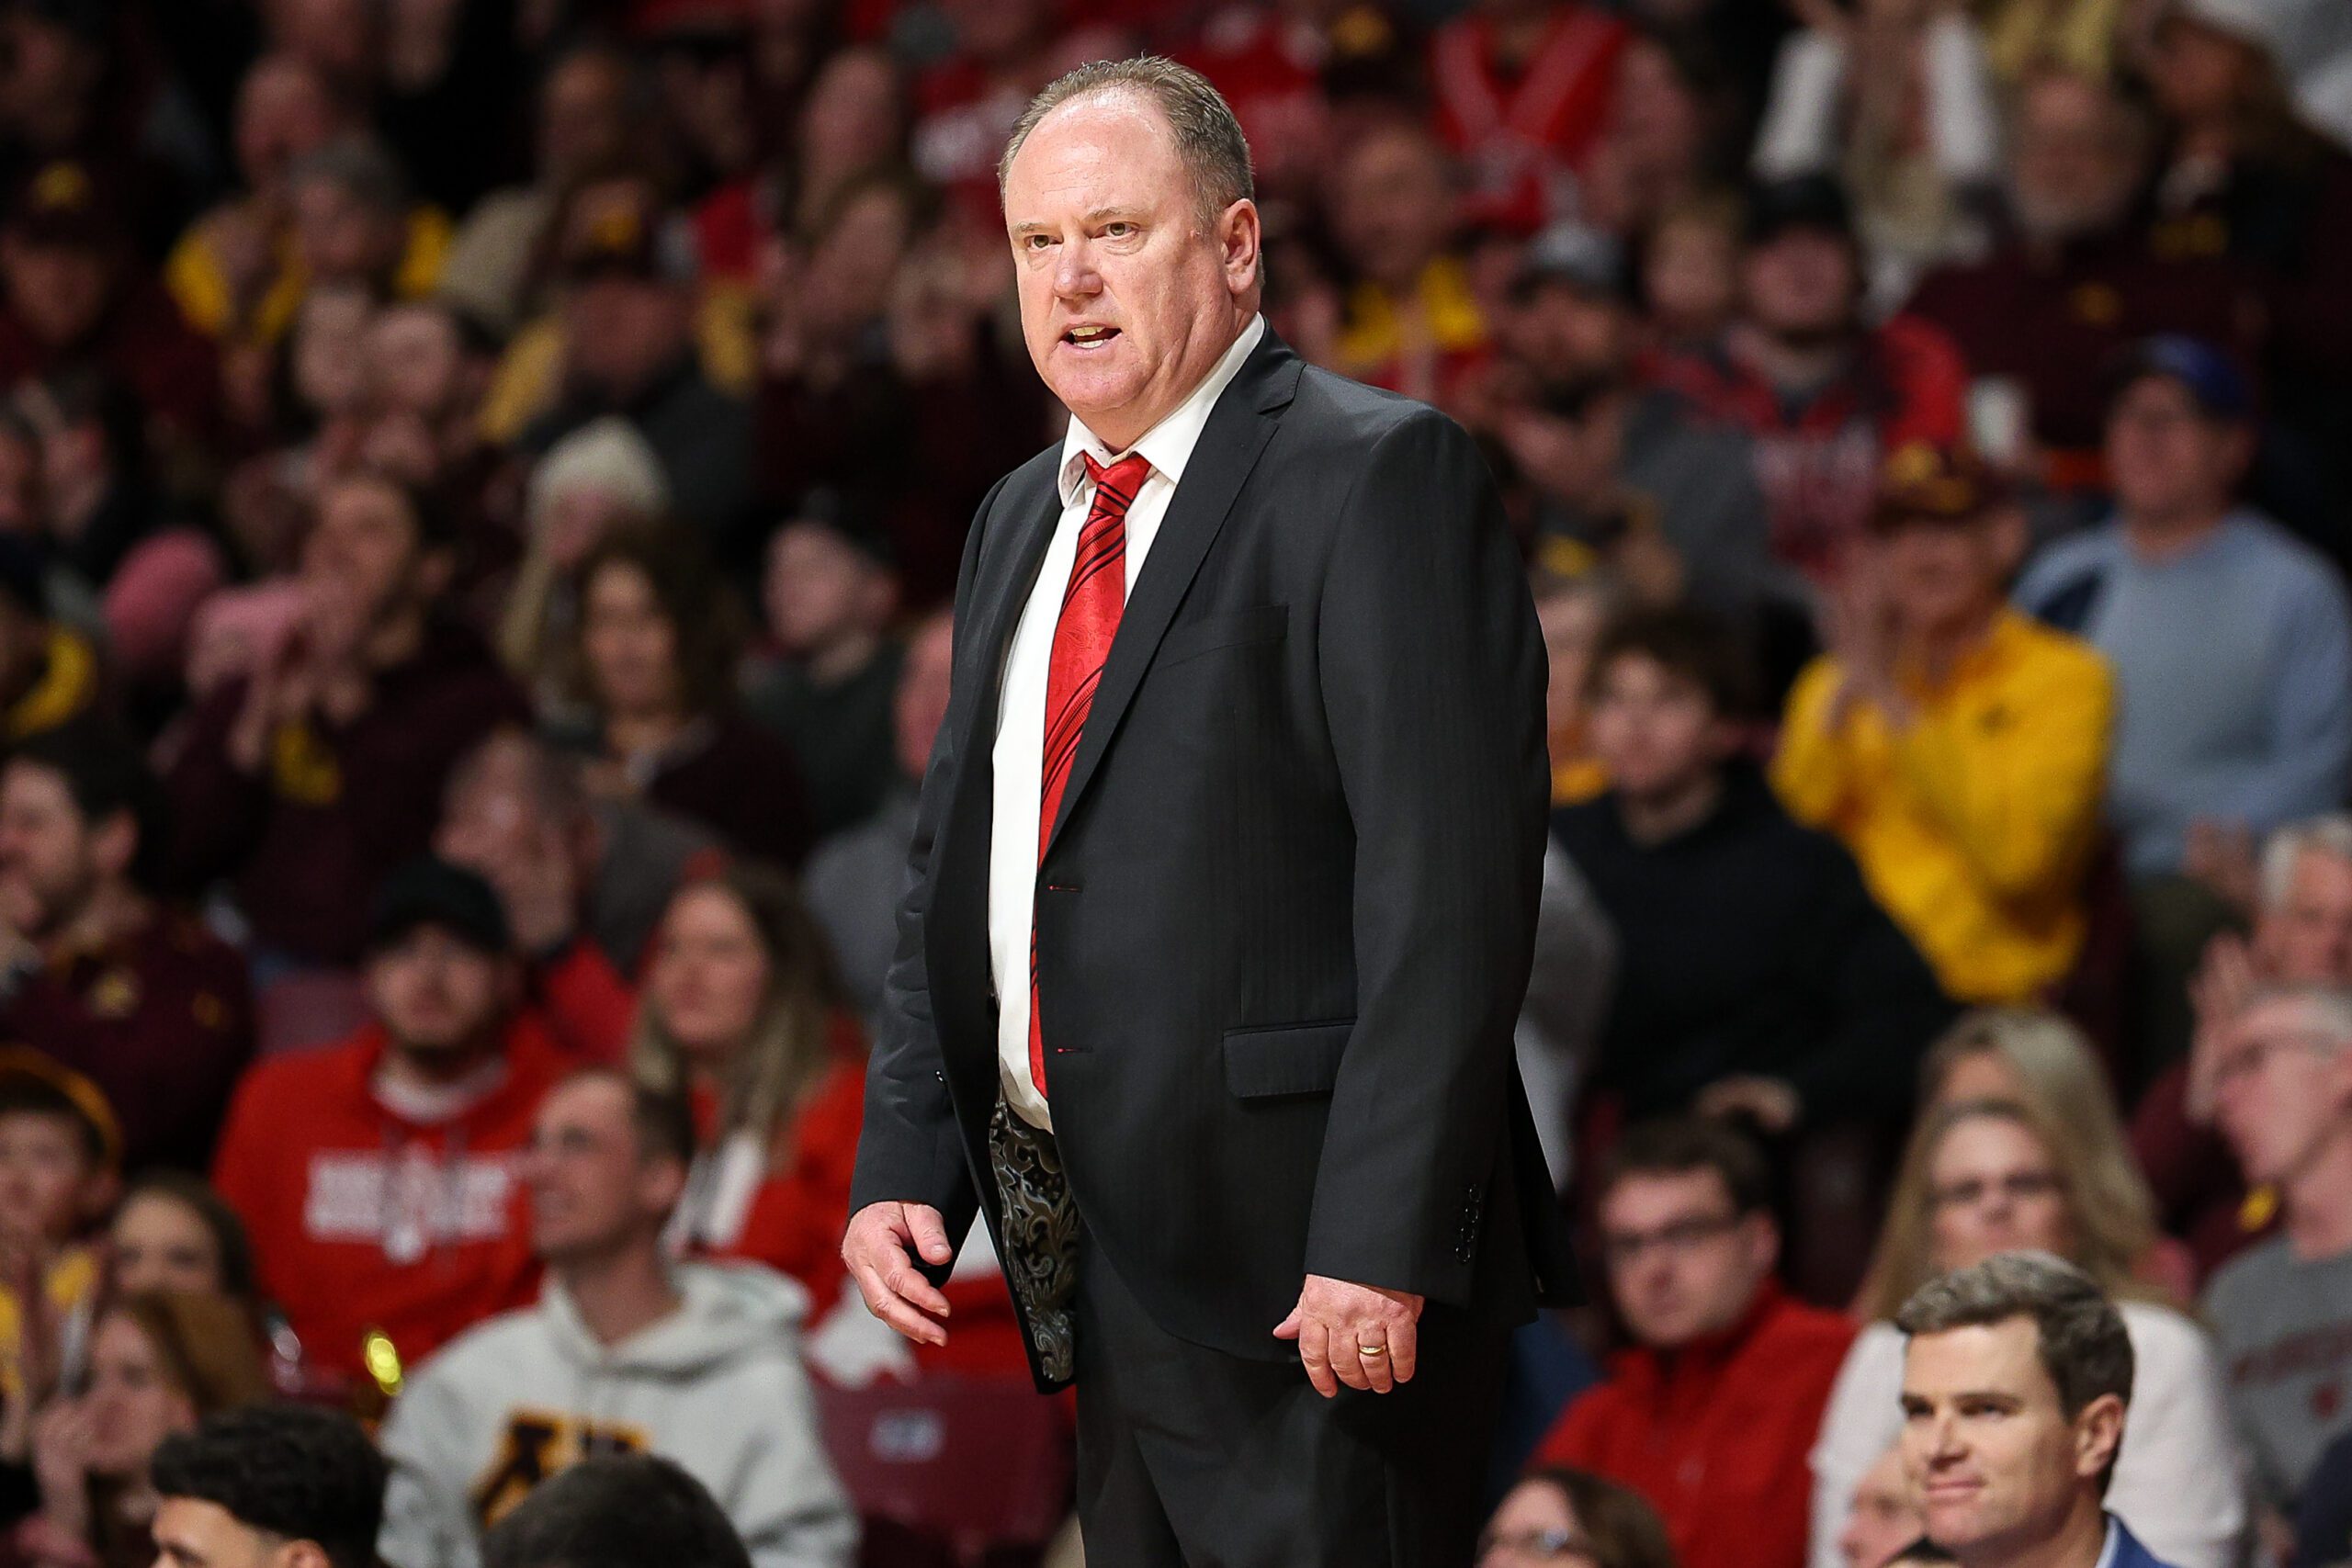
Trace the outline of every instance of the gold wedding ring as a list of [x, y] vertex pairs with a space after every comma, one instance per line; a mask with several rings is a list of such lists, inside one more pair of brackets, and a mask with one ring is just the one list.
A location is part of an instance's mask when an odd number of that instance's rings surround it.
[[1385, 1355], [1387, 1351], [1385, 1346], [1373, 1347], [1363, 1347], [1358, 1346], [1360, 1356], [1366, 1358], [1374, 1358]]

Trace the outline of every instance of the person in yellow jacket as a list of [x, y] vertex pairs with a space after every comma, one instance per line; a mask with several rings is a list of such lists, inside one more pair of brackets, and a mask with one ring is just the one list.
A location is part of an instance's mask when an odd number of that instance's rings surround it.
[[2082, 882], [2099, 834], [2099, 804], [2115, 705], [2112, 674], [2089, 645], [2042, 626], [2007, 606], [2004, 588], [2024, 550], [2025, 523], [1981, 468], [1961, 454], [1911, 445], [1890, 457], [1871, 538], [1862, 546], [1829, 616], [1829, 650], [1804, 671], [1792, 694], [1771, 779], [1792, 815], [1840, 837], [1855, 856], [1873, 893], [1922, 951], [1950, 995], [1969, 1004], [2018, 1002], [2042, 995], [2066, 976], [2081, 949], [2086, 925]]

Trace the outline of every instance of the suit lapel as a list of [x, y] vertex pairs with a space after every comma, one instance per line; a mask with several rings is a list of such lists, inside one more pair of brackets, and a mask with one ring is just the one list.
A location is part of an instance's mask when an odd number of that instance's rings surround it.
[[1303, 366], [1270, 327], [1211, 412], [1145, 559], [1125, 609], [1088, 716], [1046, 848], [1048, 852], [1084, 793], [1204, 558], [1220, 532], [1238, 493], [1278, 423], [1277, 413], [1293, 396]]

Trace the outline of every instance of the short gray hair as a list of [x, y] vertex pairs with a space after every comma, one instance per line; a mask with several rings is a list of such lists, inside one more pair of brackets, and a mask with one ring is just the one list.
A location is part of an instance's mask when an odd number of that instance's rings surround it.
[[2352, 814], [2332, 812], [2295, 821], [2280, 828], [2272, 834], [2263, 847], [2259, 862], [2258, 897], [2263, 913], [2273, 912], [2285, 904], [2298, 866], [2305, 852], [2318, 852], [2352, 863]]
[[1012, 162], [1033, 130], [1051, 112], [1078, 99], [1118, 91], [1137, 94], [1157, 107], [1169, 125], [1178, 155], [1193, 180], [1204, 222], [1211, 222], [1236, 201], [1254, 197], [1254, 179], [1249, 146], [1236, 117], [1216, 87], [1199, 73], [1161, 56], [1141, 56], [1124, 60], [1095, 62], [1075, 68], [1046, 86], [1032, 100], [1014, 125], [998, 166], [1001, 200]]
[[2259, 1009], [2278, 1005], [2291, 1006], [2308, 1021], [2313, 1032], [2336, 1049], [2352, 1043], [2352, 989], [2315, 983], [2273, 982], [2256, 985], [2233, 1016], [2242, 1020]]
[[2121, 1315], [2091, 1277], [2075, 1265], [2044, 1252], [2009, 1252], [1934, 1279], [1916, 1291], [1896, 1314], [1895, 1325], [1907, 1337], [1943, 1333], [1965, 1327], [1995, 1325], [2020, 1316], [2031, 1317], [2036, 1326], [2039, 1358], [2057, 1390], [2063, 1412], [2070, 1420], [2097, 1399], [2111, 1393], [2128, 1405], [2134, 1377], [2134, 1351]]

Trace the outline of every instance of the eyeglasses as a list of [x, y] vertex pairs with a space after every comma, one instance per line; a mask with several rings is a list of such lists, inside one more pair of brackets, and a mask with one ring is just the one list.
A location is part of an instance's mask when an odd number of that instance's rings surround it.
[[1930, 1195], [1932, 1204], [1939, 1209], [1976, 1207], [1996, 1194], [2013, 1205], [2050, 1196], [2061, 1190], [2062, 1182], [2056, 1174], [2047, 1171], [2015, 1172], [1997, 1179], [1972, 1178], [1934, 1188]]
[[1740, 1217], [1734, 1215], [1696, 1216], [1674, 1222], [1645, 1232], [1620, 1232], [1604, 1234], [1601, 1246], [1607, 1262], [1612, 1266], [1632, 1265], [1654, 1247], [1676, 1257], [1690, 1256], [1706, 1244], [1725, 1235], [1738, 1225]]
[[1495, 1552], [1504, 1552], [1522, 1562], [1555, 1562], [1580, 1559], [1590, 1562], [1599, 1561], [1591, 1540], [1576, 1531], [1555, 1529], [1541, 1529], [1503, 1535], [1489, 1530], [1478, 1539], [1476, 1560], [1482, 1564]]
[[2256, 1036], [2213, 1064], [2211, 1077], [2215, 1088], [2258, 1072], [2273, 1055], [2289, 1049], [2324, 1050], [2337, 1043], [2326, 1035], [2308, 1031], [2288, 1031]]

